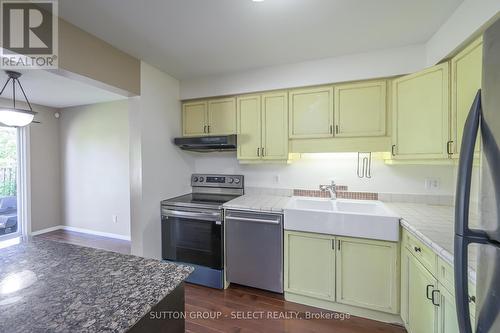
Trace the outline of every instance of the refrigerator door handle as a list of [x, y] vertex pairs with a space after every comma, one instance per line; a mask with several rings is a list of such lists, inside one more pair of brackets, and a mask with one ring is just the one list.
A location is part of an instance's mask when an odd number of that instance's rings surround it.
[[466, 121], [464, 129], [460, 153], [455, 206], [455, 230], [454, 253], [455, 293], [455, 299], [457, 307], [457, 314], [460, 333], [472, 333], [470, 312], [469, 307], [468, 282], [468, 245], [471, 243], [487, 243], [488, 239], [484, 231], [469, 229], [469, 211], [471, 180], [476, 139], [478, 133], [482, 115], [481, 98], [481, 90], [478, 90]]
[[457, 235], [454, 242], [454, 253], [455, 292], [455, 297], [457, 316], [460, 333], [472, 333], [470, 310], [469, 306], [468, 277], [468, 253], [467, 248], [469, 243], [467, 239]]
[[460, 151], [457, 186], [455, 204], [455, 234], [464, 237], [480, 236], [469, 229], [468, 225], [471, 181], [472, 172], [475, 147], [476, 140], [480, 124], [482, 111], [481, 106], [481, 90], [478, 90], [471, 108], [465, 123]]

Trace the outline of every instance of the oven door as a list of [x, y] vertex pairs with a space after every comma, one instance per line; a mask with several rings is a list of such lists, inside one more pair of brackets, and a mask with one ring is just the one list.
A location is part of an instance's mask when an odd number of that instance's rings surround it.
[[223, 220], [222, 211], [218, 210], [206, 210], [172, 207], [162, 207], [162, 258], [168, 260], [203, 266], [219, 270], [223, 269]]

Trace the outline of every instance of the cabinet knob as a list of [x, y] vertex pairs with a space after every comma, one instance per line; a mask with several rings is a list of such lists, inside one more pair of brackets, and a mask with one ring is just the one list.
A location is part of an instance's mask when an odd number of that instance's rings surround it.
[[416, 252], [421, 252], [422, 251], [420, 247], [416, 247], [415, 245], [414, 250]]
[[474, 296], [469, 296], [469, 303], [476, 303], [476, 297]]

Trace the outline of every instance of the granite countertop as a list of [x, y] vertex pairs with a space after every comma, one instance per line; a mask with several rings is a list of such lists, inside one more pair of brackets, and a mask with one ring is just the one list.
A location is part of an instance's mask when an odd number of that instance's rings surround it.
[[[453, 266], [454, 240], [454, 206], [449, 206], [431, 205], [427, 204], [405, 203], [384, 202], [385, 205], [395, 213], [403, 218], [401, 220], [401, 225], [425, 244], [430, 247], [445, 261]], [[471, 245], [469, 249], [469, 276], [471, 281], [475, 282], [476, 275], [475, 271], [477, 266], [476, 253], [477, 255], [477, 247]], [[477, 215], [471, 214], [470, 222], [473, 226], [477, 221]]]
[[192, 271], [191, 267], [91, 248], [45, 240], [31, 240], [0, 250], [0, 332], [124, 332], [130, 328], [179, 285]]
[[283, 213], [284, 208], [291, 198], [288, 196], [277, 195], [267, 194], [260, 194], [254, 193], [252, 194], [246, 194], [230, 201], [224, 204], [223, 207], [230, 209], [246, 210], [268, 212], [279, 213]]

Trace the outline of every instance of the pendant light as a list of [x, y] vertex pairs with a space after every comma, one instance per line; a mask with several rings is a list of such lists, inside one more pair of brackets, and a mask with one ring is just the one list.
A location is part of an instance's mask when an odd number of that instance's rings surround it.
[[[34, 112], [31, 105], [19, 80], [19, 78], [22, 74], [18, 72], [12, 71], [4, 71], [8, 76], [7, 81], [0, 92], [0, 97], [9, 84], [12, 80], [12, 97], [13, 107], [0, 107], [0, 123], [12, 127], [23, 127], [29, 125], [34, 119], [36, 112]], [[16, 82], [19, 87], [22, 93], [29, 108], [29, 110], [18, 108], [16, 106]]]

